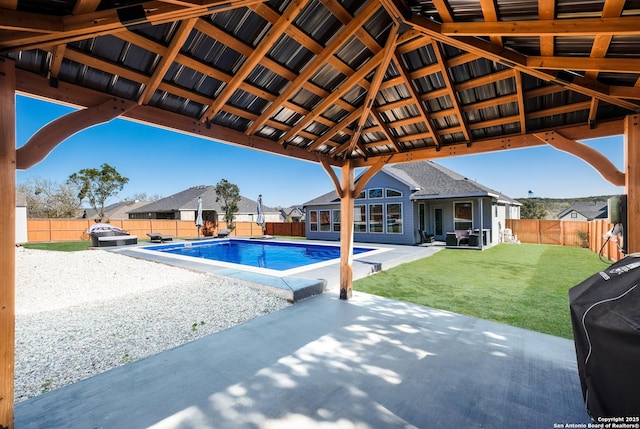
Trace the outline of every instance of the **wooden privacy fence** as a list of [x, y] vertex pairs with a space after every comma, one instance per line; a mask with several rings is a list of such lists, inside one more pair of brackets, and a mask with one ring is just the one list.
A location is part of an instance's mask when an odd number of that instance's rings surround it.
[[[28, 242], [74, 241], [91, 239], [86, 231], [95, 222], [91, 219], [28, 219], [27, 224]], [[197, 237], [198, 231], [193, 221], [150, 219], [128, 219], [126, 220], [110, 220], [110, 224], [127, 231], [132, 235], [136, 235], [141, 239], [147, 238], [146, 234], [151, 232], [167, 234], [182, 238], [192, 238]], [[266, 223], [266, 233], [272, 235], [299, 236], [305, 236], [305, 223]], [[255, 236], [262, 235], [262, 228], [254, 222], [237, 222], [236, 227], [230, 236]], [[221, 222], [218, 229], [226, 229], [226, 223]]]
[[552, 244], [570, 246], [578, 246], [588, 248], [597, 253], [602, 250], [603, 257], [616, 262], [624, 256], [618, 248], [618, 242], [612, 239], [605, 244], [606, 239], [605, 234], [612, 229], [613, 225], [604, 219], [591, 221], [573, 221], [526, 219], [506, 219], [506, 228], [511, 229], [513, 234], [521, 243]]
[[290, 236], [305, 237], [306, 235], [305, 222], [283, 222], [281, 223], [266, 223], [266, 234], [271, 235]]

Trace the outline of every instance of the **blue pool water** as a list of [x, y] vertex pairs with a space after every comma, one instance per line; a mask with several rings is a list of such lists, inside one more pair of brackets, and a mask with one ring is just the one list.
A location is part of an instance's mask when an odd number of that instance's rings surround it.
[[[340, 247], [331, 245], [320, 245], [316, 244], [232, 239], [234, 240], [206, 241], [192, 242], [158, 246], [151, 246], [144, 249], [160, 252], [243, 265], [282, 271], [340, 258]], [[376, 250], [371, 248], [354, 247], [354, 255]]]

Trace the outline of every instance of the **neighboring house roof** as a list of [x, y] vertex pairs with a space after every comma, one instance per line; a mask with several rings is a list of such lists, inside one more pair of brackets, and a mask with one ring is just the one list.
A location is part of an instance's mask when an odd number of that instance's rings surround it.
[[[378, 174], [387, 174], [404, 183], [412, 192], [411, 199], [416, 200], [488, 196], [496, 198], [499, 202], [504, 202], [514, 205], [521, 205], [518, 201], [467, 178], [432, 161], [417, 161], [417, 162], [397, 164], [390, 166], [385, 166]], [[305, 203], [304, 206], [320, 205], [339, 201], [337, 193], [333, 191]]]
[[[201, 197], [203, 210], [214, 210], [219, 213], [223, 213], [222, 205], [224, 204], [222, 200], [216, 202], [217, 194], [213, 185], [199, 185], [187, 189], [149, 204], [141, 208], [132, 211], [129, 213], [168, 212], [190, 210], [197, 210], [198, 197]], [[257, 202], [242, 196], [238, 203], [239, 213], [257, 213]], [[278, 210], [266, 206], [262, 206], [265, 212], [278, 212]]]
[[[136, 209], [146, 206], [151, 203], [145, 201], [124, 201], [105, 206], [104, 211], [104, 218], [113, 220], [120, 219], [128, 219], [128, 213]], [[87, 213], [86, 218], [93, 218], [97, 217], [96, 211], [92, 208], [88, 208], [83, 210]], [[82, 217], [81, 213], [78, 217]]]
[[589, 220], [608, 218], [608, 203], [605, 201], [596, 201], [594, 202], [579, 202], [574, 204], [570, 207], [566, 209], [558, 214], [558, 218], [562, 218], [574, 211], [580, 214]]
[[301, 206], [290, 206], [292, 207], [282, 208], [280, 210], [281, 216], [286, 220], [289, 216], [294, 217], [298, 217], [302, 219], [304, 219], [305, 213], [304, 208]]

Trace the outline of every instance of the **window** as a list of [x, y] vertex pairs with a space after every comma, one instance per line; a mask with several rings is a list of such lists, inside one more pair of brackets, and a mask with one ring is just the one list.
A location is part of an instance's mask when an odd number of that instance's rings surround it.
[[578, 215], [577, 217], [577, 212], [573, 211], [571, 213], [571, 218], [573, 218], [577, 219]]
[[387, 233], [396, 233], [403, 234], [402, 204], [401, 203], [388, 203], [386, 207], [387, 211]]
[[354, 198], [356, 199], [363, 199], [367, 196], [366, 195], [364, 190], [362, 191], [358, 194], [359, 195]]
[[364, 205], [354, 205], [354, 233], [366, 233], [366, 210]]
[[309, 212], [309, 223], [310, 231], [318, 231], [318, 225], [317, 223], [318, 219], [318, 215], [317, 211], [314, 210]]
[[383, 204], [369, 204], [369, 233], [383, 233]]
[[320, 231], [323, 232], [329, 232], [331, 223], [330, 212], [329, 210], [320, 210], [319, 213], [320, 227]]
[[468, 230], [472, 229], [473, 223], [473, 217], [472, 202], [454, 202], [454, 230]]
[[332, 211], [333, 219], [333, 231], [336, 232], [340, 232], [341, 218], [341, 210], [337, 209]]
[[371, 199], [376, 199], [383, 198], [383, 189], [381, 188], [373, 188], [368, 190], [368, 198]]
[[396, 190], [390, 189], [386, 189], [386, 196], [387, 198], [402, 197], [402, 192]]

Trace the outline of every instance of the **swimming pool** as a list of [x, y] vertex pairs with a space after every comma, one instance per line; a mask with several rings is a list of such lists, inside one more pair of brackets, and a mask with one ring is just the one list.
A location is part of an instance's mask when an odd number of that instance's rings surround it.
[[[201, 262], [230, 267], [240, 267], [254, 271], [270, 272], [272, 274], [287, 275], [331, 263], [338, 262], [340, 257], [340, 249], [339, 245], [319, 244], [313, 243], [251, 239], [247, 240], [239, 239], [196, 241], [142, 247], [142, 250], [157, 253], [185, 260], [197, 260]], [[354, 247], [353, 253], [355, 257], [374, 254], [382, 249], [372, 247]]]

